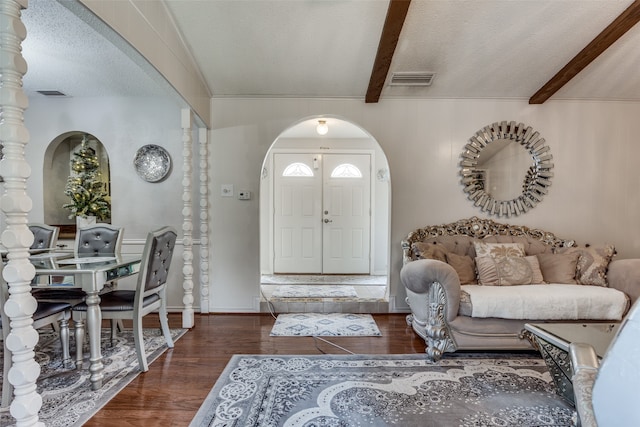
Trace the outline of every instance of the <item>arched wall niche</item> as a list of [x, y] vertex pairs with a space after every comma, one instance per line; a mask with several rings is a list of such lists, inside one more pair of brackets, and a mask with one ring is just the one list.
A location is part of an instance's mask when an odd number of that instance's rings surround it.
[[[81, 144], [85, 134], [89, 142], [89, 146], [95, 150], [100, 164], [100, 174], [110, 196], [110, 168], [108, 152], [100, 140], [92, 134], [82, 131], [71, 131], [61, 134], [52, 140], [45, 151], [43, 169], [43, 194], [44, 222], [51, 225], [60, 226], [60, 238], [73, 238], [76, 230], [75, 218], [69, 218], [70, 211], [61, 207], [70, 200], [64, 193], [67, 180], [71, 173], [71, 162], [74, 152]], [[111, 223], [111, 218], [101, 222]]]
[[[365, 153], [371, 155], [371, 249], [370, 274], [388, 276], [389, 271], [390, 237], [391, 190], [389, 166], [385, 153], [375, 138], [363, 128], [346, 118], [332, 115], [318, 115], [303, 118], [287, 127], [274, 141], [266, 154], [262, 165], [260, 184], [260, 265], [262, 275], [274, 273], [273, 259], [274, 233], [273, 220], [274, 204], [274, 155], [286, 153], [316, 153], [320, 155], [336, 153], [352, 154]], [[325, 135], [319, 135], [316, 129], [319, 119], [327, 122], [330, 131]]]

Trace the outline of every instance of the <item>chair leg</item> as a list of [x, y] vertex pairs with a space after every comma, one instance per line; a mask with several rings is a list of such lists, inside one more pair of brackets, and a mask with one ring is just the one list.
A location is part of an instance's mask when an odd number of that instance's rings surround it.
[[70, 368], [72, 364], [70, 355], [69, 346], [69, 324], [66, 318], [60, 321], [59, 325], [60, 335], [60, 339], [62, 347], [63, 359], [63, 366], [66, 368]]
[[111, 328], [110, 329], [110, 340], [111, 346], [114, 346], [115, 339], [117, 335], [118, 325], [119, 320], [117, 319], [111, 319], [110, 324]]
[[74, 320], [75, 328], [76, 354], [76, 369], [82, 369], [84, 354], [83, 349], [85, 333], [84, 326], [84, 322], [80, 313], [79, 318]]
[[148, 371], [148, 364], [144, 344], [142, 322], [142, 316], [134, 316], [133, 323], [133, 327], [134, 341], [139, 364], [141, 371], [144, 372]]
[[170, 333], [168, 322], [167, 312], [166, 307], [166, 300], [164, 296], [163, 296], [159, 310], [159, 317], [162, 331], [168, 347], [173, 349], [174, 343]]

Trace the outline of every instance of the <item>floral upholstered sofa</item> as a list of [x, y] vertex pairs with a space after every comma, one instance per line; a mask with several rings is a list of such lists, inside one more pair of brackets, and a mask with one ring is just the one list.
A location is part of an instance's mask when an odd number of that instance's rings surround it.
[[437, 360], [446, 352], [461, 350], [501, 350], [532, 349], [531, 343], [524, 335], [524, 324], [533, 322], [586, 321], [620, 321], [630, 306], [640, 295], [640, 259], [612, 260], [616, 250], [609, 244], [599, 246], [577, 245], [575, 241], [560, 239], [551, 233], [526, 227], [498, 223], [491, 220], [473, 217], [448, 224], [427, 227], [413, 231], [403, 242], [403, 264], [401, 275], [411, 313], [406, 319], [417, 334], [425, 340], [428, 357]]

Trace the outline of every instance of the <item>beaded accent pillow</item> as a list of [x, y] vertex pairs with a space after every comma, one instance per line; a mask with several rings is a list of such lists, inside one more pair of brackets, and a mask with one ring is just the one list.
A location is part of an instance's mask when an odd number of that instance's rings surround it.
[[607, 287], [608, 283], [606, 277], [608, 266], [616, 252], [613, 244], [606, 244], [602, 246], [592, 246], [572, 247], [564, 249], [558, 252], [565, 253], [579, 253], [579, 257], [577, 262], [576, 275], [576, 279], [579, 284], [586, 285], [590, 285]]

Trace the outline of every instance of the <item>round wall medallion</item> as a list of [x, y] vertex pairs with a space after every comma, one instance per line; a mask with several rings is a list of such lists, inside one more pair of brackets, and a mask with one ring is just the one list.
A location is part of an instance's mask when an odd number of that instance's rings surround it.
[[151, 182], [158, 182], [167, 176], [171, 167], [171, 159], [168, 152], [163, 148], [157, 145], [150, 144], [141, 147], [136, 153], [134, 160], [134, 166], [139, 176], [146, 181]]

